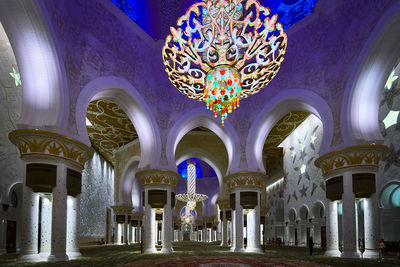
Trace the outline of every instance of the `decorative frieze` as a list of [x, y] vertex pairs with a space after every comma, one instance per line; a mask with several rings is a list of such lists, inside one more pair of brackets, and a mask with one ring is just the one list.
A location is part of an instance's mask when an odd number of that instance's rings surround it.
[[224, 176], [224, 181], [227, 185], [228, 190], [231, 191], [236, 188], [240, 187], [244, 189], [250, 189], [254, 188], [261, 189], [265, 187], [265, 180], [266, 180], [268, 176], [266, 174], [258, 172], [241, 172], [237, 173], [231, 174], [225, 177]]
[[139, 180], [142, 186], [149, 185], [166, 185], [174, 187], [176, 186], [181, 177], [179, 173], [172, 171], [168, 170], [156, 169], [144, 169], [144, 170], [137, 171], [136, 176]]
[[373, 144], [374, 145], [363, 145], [353, 146], [333, 151], [322, 156], [315, 161], [315, 165], [321, 169], [324, 177], [328, 177], [337, 170], [347, 168], [361, 166], [365, 166], [372, 167], [377, 169], [380, 161], [388, 149], [386, 146]]
[[83, 170], [85, 163], [93, 153], [91, 148], [84, 144], [72, 138], [59, 134], [47, 131], [27, 129], [21, 129], [10, 132], [9, 137], [10, 141], [18, 147], [21, 158], [22, 158], [28, 155], [43, 155], [59, 157], [69, 160], [76, 164]]

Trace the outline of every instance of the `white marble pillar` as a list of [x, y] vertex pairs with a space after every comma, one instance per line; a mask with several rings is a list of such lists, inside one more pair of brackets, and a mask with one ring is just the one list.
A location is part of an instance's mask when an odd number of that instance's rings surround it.
[[328, 201], [327, 210], [326, 235], [326, 239], [327, 245], [325, 255], [328, 256], [335, 257], [339, 257], [340, 255], [338, 239], [339, 238], [338, 225], [338, 211], [337, 209], [338, 205], [337, 201], [329, 201], [329, 198]]
[[138, 226], [136, 228], [136, 233], [135, 231], [136, 237], [135, 236], [136, 243], [140, 243], [141, 242], [140, 237], [140, 229], [141, 229], [139, 225], [140, 221], [138, 221]]
[[166, 253], [171, 253], [173, 252], [172, 243], [172, 233], [173, 229], [172, 224], [172, 219], [171, 198], [171, 191], [169, 188], [167, 191], [167, 202], [164, 206], [163, 212], [162, 231], [163, 235], [162, 240], [162, 248], [161, 252]]
[[234, 252], [244, 252], [244, 246], [243, 231], [244, 227], [243, 218], [243, 209], [241, 205], [240, 204], [240, 192], [236, 190], [235, 195], [235, 230], [234, 228], [235, 234], [235, 245]]
[[222, 223], [222, 239], [221, 246], [226, 246], [228, 245], [227, 228], [228, 225], [227, 224], [226, 211], [228, 210], [224, 209], [223, 210], [223, 219], [221, 223]]
[[132, 236], [132, 227], [129, 221], [127, 228], [128, 226], [128, 244], [132, 244], [133, 243]]
[[67, 168], [65, 164], [61, 163], [57, 165], [57, 175], [56, 186], [52, 190], [53, 197], [52, 214], [52, 222], [51, 245], [51, 250], [47, 261], [64, 261], [69, 259], [66, 253], [66, 243], [67, 209], [67, 197], [66, 178]]
[[343, 242], [343, 251], [341, 256], [345, 258], [359, 258], [360, 254], [357, 250], [357, 241], [356, 236], [357, 228], [356, 221], [355, 200], [355, 196], [353, 192], [353, 184], [352, 177], [351, 173], [346, 172], [343, 176], [343, 192], [342, 196], [343, 206], [342, 224]]
[[0, 221], [0, 255], [1, 255], [7, 252], [6, 247], [7, 223], [7, 219], [5, 218], [1, 218]]
[[231, 211], [231, 221], [232, 219], [231, 228], [231, 246], [230, 250], [233, 251], [235, 250], [236, 246], [236, 226], [235, 228], [236, 222], [236, 209]]
[[128, 245], [128, 215], [125, 215], [125, 219], [123, 227], [123, 243], [126, 245]]
[[51, 196], [42, 196], [44, 197], [40, 197], [41, 205], [41, 219], [40, 217], [41, 229], [40, 256], [46, 259], [49, 255], [50, 254], [51, 242], [51, 233], [52, 225], [51, 227], [52, 215], [52, 206], [51, 199], [50, 201]]
[[120, 226], [118, 222], [116, 220], [114, 223], [114, 244], [115, 244], [119, 245], [121, 240], [120, 236], [121, 234], [121, 232], [119, 228]]
[[80, 194], [75, 197], [68, 196], [67, 219], [67, 245], [66, 249], [69, 259], [75, 259], [81, 257], [80, 248], [79, 235], [80, 213]]
[[145, 204], [144, 225], [143, 223], [144, 231], [144, 253], [152, 253], [156, 252], [155, 243], [157, 231], [157, 226], [155, 222], [155, 216], [156, 216], [155, 212], [152, 208], [148, 202], [148, 189], [146, 189], [145, 192], [145, 198], [146, 202]]
[[322, 242], [321, 237], [321, 226], [319, 224], [315, 223], [313, 225], [313, 240], [316, 247], [321, 247], [322, 244], [320, 243]]
[[[33, 192], [31, 188], [25, 185], [25, 181], [24, 180], [23, 191], [22, 216], [21, 246], [20, 257], [21, 260], [32, 261], [39, 260], [40, 258], [38, 254], [38, 236], [39, 196], [38, 194]], [[24, 165], [24, 169], [26, 168]]]
[[378, 198], [376, 192], [368, 198], [364, 199], [364, 218], [365, 248], [365, 252], [363, 253], [363, 257], [368, 258], [379, 258], [379, 235], [380, 231], [379, 218]]
[[[250, 211], [247, 215], [247, 243], [246, 252], [262, 252], [261, 246], [260, 243], [260, 207], [258, 204], [254, 209], [250, 210]], [[257, 193], [258, 203], [259, 205], [260, 201], [260, 195], [261, 194]]]

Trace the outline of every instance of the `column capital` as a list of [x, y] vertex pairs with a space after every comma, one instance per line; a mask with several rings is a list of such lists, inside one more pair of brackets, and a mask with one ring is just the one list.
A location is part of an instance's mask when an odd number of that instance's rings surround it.
[[237, 172], [239, 173], [234, 173], [224, 177], [223, 179], [226, 184], [229, 191], [232, 191], [236, 189], [251, 190], [255, 190], [259, 191], [263, 189], [265, 186], [265, 180], [266, 180], [268, 176], [264, 173], [258, 172]]
[[329, 178], [337, 173], [351, 168], [358, 167], [362, 167], [377, 170], [379, 166], [379, 163], [383, 156], [387, 152], [388, 148], [386, 146], [377, 144], [373, 144], [369, 145], [363, 145], [353, 146], [333, 151], [326, 154], [320, 157], [315, 161], [315, 165], [322, 170], [322, 173], [325, 178]]
[[113, 210], [115, 214], [122, 215], [131, 215], [132, 217], [132, 210], [135, 209], [131, 206], [111, 206], [111, 207]]
[[131, 220], [142, 220], [143, 218], [143, 213], [135, 212], [133, 212], [129, 215], [131, 216]]
[[136, 171], [136, 176], [139, 180], [142, 186], [150, 185], [154, 185], [169, 186], [175, 187], [181, 178], [180, 174], [174, 171], [159, 169], [144, 169], [137, 172]]
[[219, 206], [219, 207], [221, 210], [226, 209], [230, 209], [230, 203], [229, 199], [219, 199], [218, 198], [217, 203]]
[[22, 129], [16, 130], [9, 133], [9, 138], [12, 143], [18, 147], [22, 159], [33, 156], [44, 157], [42, 156], [61, 159], [69, 161], [82, 170], [86, 161], [91, 157], [93, 150], [86, 145], [74, 139], [60, 134], [42, 130]]

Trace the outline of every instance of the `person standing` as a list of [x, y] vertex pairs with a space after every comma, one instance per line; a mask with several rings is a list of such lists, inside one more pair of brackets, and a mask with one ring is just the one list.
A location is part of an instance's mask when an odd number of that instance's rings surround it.
[[382, 238], [379, 243], [379, 260], [380, 262], [383, 261], [384, 257], [384, 253], [385, 247], [384, 239]]
[[310, 236], [308, 242], [309, 244], [310, 256], [312, 256], [314, 243], [313, 242], [313, 238], [314, 237]]

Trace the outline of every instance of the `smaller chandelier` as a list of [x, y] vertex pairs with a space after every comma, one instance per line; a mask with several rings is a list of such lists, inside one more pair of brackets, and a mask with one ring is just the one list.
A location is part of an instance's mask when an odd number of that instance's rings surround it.
[[277, 22], [277, 14], [270, 16], [270, 9], [262, 6], [257, 0], [204, 0], [192, 5], [183, 16], [178, 19], [176, 28], [171, 27], [171, 34], [167, 36], [163, 51], [163, 61], [170, 81], [179, 91], [188, 97], [200, 101], [206, 102], [207, 108], [213, 112], [215, 117], [220, 116], [222, 125], [230, 113], [239, 106], [240, 100], [257, 93], [269, 83], [276, 75], [284, 58], [287, 44], [287, 38], [281, 23]]
[[187, 193], [179, 194], [174, 197], [179, 200], [187, 203], [187, 209], [189, 210], [193, 210], [196, 206], [196, 202], [200, 202], [207, 199], [208, 197], [207, 195], [201, 194], [196, 193], [196, 171], [195, 162], [191, 160], [187, 161]]

